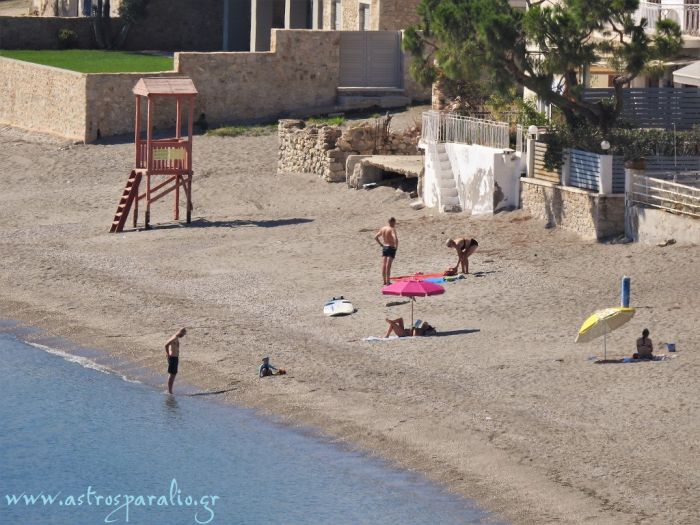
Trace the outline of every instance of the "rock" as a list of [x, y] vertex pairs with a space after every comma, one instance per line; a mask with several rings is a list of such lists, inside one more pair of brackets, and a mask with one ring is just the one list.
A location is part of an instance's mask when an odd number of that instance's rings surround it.
[[426, 206], [425, 205], [422, 199], [418, 199], [418, 200], [413, 201], [408, 205], [414, 210], [418, 210], [422, 209]]

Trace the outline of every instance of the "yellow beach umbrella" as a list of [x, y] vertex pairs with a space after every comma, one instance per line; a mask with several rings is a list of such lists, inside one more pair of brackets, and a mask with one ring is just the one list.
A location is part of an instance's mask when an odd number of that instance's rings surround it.
[[635, 313], [635, 309], [628, 307], [613, 307], [599, 310], [595, 312], [586, 319], [580, 328], [575, 342], [578, 343], [588, 342], [600, 336], [604, 336], [604, 360], [607, 356], [606, 339], [607, 334], [618, 328], [631, 320]]

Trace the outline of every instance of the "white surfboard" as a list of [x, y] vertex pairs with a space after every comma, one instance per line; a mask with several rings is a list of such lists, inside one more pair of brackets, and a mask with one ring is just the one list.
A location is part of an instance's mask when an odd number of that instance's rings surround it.
[[324, 314], [331, 317], [336, 316], [340, 316], [352, 314], [355, 310], [353, 305], [350, 301], [343, 298], [337, 299], [334, 298], [326, 303], [324, 307]]

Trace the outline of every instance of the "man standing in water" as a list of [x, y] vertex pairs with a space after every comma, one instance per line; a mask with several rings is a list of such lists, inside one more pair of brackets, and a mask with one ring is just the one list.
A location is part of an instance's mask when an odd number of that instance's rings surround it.
[[375, 237], [375, 241], [382, 247], [382, 269], [383, 285], [391, 285], [391, 267], [397, 251], [399, 242], [396, 230], [396, 219], [392, 217], [388, 220], [388, 225], [381, 228]]
[[172, 391], [175, 378], [178, 372], [179, 358], [179, 339], [185, 336], [187, 332], [185, 328], [182, 328], [165, 343], [165, 348], [168, 364], [168, 372], [169, 376], [168, 385], [168, 393], [172, 395], [173, 391]]

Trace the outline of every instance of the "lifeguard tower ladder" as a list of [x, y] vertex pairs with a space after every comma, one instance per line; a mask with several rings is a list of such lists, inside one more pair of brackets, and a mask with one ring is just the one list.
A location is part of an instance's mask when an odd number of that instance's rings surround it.
[[[192, 199], [192, 150], [194, 99], [198, 93], [191, 79], [187, 78], [141, 78], [133, 89], [136, 100], [135, 125], [135, 166], [128, 179], [111, 226], [110, 233], [122, 232], [133, 206], [133, 228], [137, 227], [139, 201], [145, 200], [146, 207], [144, 224], [147, 230], [150, 225], [150, 204], [175, 191], [174, 218], [177, 222], [180, 217], [180, 187], [184, 190], [186, 201], [186, 215], [187, 223], [191, 223]], [[174, 99], [176, 106], [176, 134], [174, 138], [153, 139], [155, 101], [159, 98]], [[142, 101], [145, 97], [147, 101], [147, 127], [145, 140], [141, 138]], [[183, 104], [188, 103], [187, 136], [181, 137]], [[139, 194], [140, 185], [145, 177], [146, 188], [144, 193]]]

